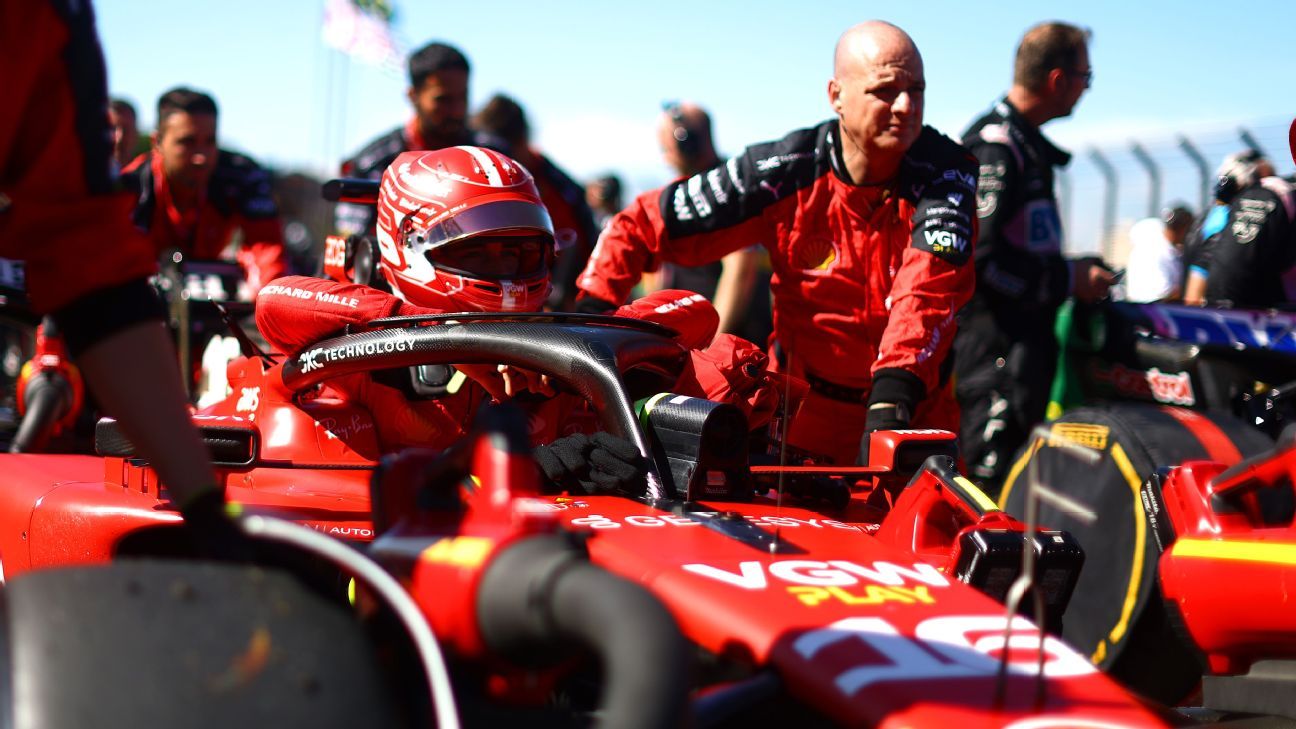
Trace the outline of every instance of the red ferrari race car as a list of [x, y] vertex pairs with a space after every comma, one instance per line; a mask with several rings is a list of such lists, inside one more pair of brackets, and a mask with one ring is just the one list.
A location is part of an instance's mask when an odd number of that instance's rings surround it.
[[[1163, 727], [1187, 720], [1135, 697], [1038, 624], [1057, 626], [1084, 557], [1066, 533], [1029, 530], [1001, 512], [954, 469], [952, 434], [932, 431], [879, 432], [873, 436], [870, 465], [853, 470], [749, 465], [745, 421], [731, 406], [659, 392], [677, 375], [686, 353], [659, 324], [607, 317], [481, 314], [373, 322], [373, 328], [320, 342], [291, 358], [248, 357], [230, 365], [231, 397], [196, 416], [246, 531], [258, 537], [258, 560], [275, 568], [178, 560], [185, 543], [165, 488], [110, 421], [96, 433], [101, 456], [1, 455], [0, 554], [3, 558], [3, 712], [21, 726], [413, 725], [681, 726], [841, 725], [899, 727]], [[415, 451], [380, 459], [371, 414], [328, 396], [327, 380], [350, 372], [488, 361], [547, 373], [594, 406], [602, 429], [635, 443], [651, 464], [636, 493], [571, 496], [542, 493], [524, 419], [490, 407], [475, 436], [441, 454]], [[1004, 607], [1026, 593], [1033, 621]], [[1025, 560], [1034, 581], [1019, 581]]]
[[[79, 372], [68, 356], [52, 319], [40, 320], [27, 309], [21, 262], [0, 259], [0, 444], [13, 453], [93, 453], [93, 435], [97, 413], [95, 403], [88, 397]], [[191, 401], [202, 407], [222, 398], [226, 390], [225, 373], [228, 360], [239, 353], [238, 338], [248, 336], [244, 326], [253, 310], [248, 289], [239, 265], [235, 261], [186, 259], [176, 250], [162, 256], [159, 274], [152, 281], [165, 303], [182, 371], [187, 372]]]
[[[1042, 427], [1011, 470], [999, 501], [1010, 513], [1022, 513], [1027, 499], [1021, 484], [1033, 478], [1063, 498], [1040, 506], [1040, 523], [1071, 532], [1087, 551], [1087, 565], [1064, 619], [1064, 638], [1104, 670], [1145, 695], [1170, 703], [1196, 703], [1225, 710], [1277, 714], [1296, 721], [1295, 611], [1286, 586], [1296, 568], [1296, 496], [1292, 492], [1290, 435], [1296, 430], [1296, 311], [1223, 309], [1164, 304], [1109, 304], [1077, 311], [1071, 335], [1064, 344], [1066, 367], [1084, 404]], [[1081, 446], [1103, 455], [1093, 467], [1081, 469], [1063, 452]], [[1293, 156], [1296, 160], [1296, 122], [1292, 125]]]

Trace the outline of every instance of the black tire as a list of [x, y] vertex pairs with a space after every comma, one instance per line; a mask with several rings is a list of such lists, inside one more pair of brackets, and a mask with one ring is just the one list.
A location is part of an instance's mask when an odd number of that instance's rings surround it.
[[[1089, 524], [1064, 511], [1041, 504], [1040, 524], [1072, 532], [1086, 552], [1085, 565], [1064, 619], [1063, 637], [1099, 667], [1150, 698], [1171, 704], [1183, 698], [1199, 681], [1203, 670], [1195, 649], [1179, 636], [1167, 619], [1154, 570], [1160, 552], [1144, 514], [1139, 488], [1157, 468], [1178, 465], [1185, 460], [1247, 457], [1272, 448], [1274, 443], [1263, 433], [1234, 418], [1144, 404], [1115, 404], [1072, 410], [1050, 424], [1054, 437], [1033, 450], [1029, 443], [1016, 457], [999, 502], [1009, 514], [1024, 516], [1027, 475], [1033, 461], [1042, 483], [1094, 510], [1098, 519]], [[1056, 445], [1063, 440], [1090, 445], [1105, 454], [1099, 463], [1089, 468]]]
[[186, 727], [327, 727], [394, 726], [397, 722], [372, 650], [358, 624], [344, 610], [305, 590], [287, 573], [249, 567], [178, 561], [123, 560], [112, 565], [40, 571], [21, 576], [5, 587], [2, 631], [11, 665], [1, 674], [10, 703], [2, 708], [15, 727]]

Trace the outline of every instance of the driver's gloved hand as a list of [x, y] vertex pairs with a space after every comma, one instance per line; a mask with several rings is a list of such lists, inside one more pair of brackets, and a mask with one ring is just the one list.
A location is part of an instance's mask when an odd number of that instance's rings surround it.
[[616, 491], [633, 492], [641, 490], [646, 471], [646, 463], [634, 443], [605, 432], [597, 432], [593, 436], [574, 434], [534, 448], [534, 456], [548, 482], [569, 491], [581, 490], [588, 494]]
[[231, 562], [251, 562], [255, 555], [253, 541], [227, 513], [224, 495], [219, 489], [211, 488], [192, 498], [180, 508], [186, 530], [199, 558]]

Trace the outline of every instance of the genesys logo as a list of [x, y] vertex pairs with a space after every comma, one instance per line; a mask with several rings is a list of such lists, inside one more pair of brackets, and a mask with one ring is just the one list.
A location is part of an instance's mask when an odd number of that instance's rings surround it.
[[767, 589], [771, 584], [822, 587], [850, 587], [862, 584], [871, 584], [898, 587], [919, 584], [931, 587], [948, 587], [951, 582], [932, 565], [922, 563], [899, 565], [885, 561], [877, 561], [867, 564], [844, 560], [782, 560], [768, 563], [753, 560], [740, 562], [736, 570], [703, 563], [686, 564], [681, 567], [689, 573], [739, 588], [753, 591]]
[[[622, 517], [610, 517], [599, 514], [595, 514], [570, 520], [572, 525], [604, 530], [626, 527], [649, 528], [676, 527], [695, 527], [702, 526], [706, 520], [720, 517], [720, 512], [695, 512], [689, 515], [664, 514], [660, 515], [633, 515]], [[834, 529], [857, 532], [864, 532], [862, 527], [828, 519], [812, 518], [806, 519], [783, 517], [746, 515], [745, 520], [753, 525], [769, 527], [824, 529]]]

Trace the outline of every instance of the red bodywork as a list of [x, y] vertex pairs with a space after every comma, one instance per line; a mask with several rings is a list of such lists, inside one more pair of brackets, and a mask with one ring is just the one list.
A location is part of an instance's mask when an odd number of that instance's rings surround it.
[[[663, 507], [621, 496], [541, 496], [531, 460], [514, 456], [502, 461], [481, 457], [472, 466], [482, 485], [465, 489], [463, 511], [383, 519], [386, 530], [370, 554], [403, 580], [447, 646], [464, 658], [490, 661], [475, 630], [472, 607], [477, 582], [495, 550], [522, 536], [554, 528], [586, 532], [593, 562], [648, 587], [668, 607], [691, 642], [752, 670], [773, 669], [790, 695], [846, 725], [896, 727], [1116, 727], [1167, 726], [1163, 713], [1131, 695], [1057, 639], [1042, 637], [1044, 683], [1036, 679], [1042, 635], [1026, 618], [1014, 618], [1006, 680], [998, 680], [1007, 619], [1004, 606], [953, 577], [959, 533], [976, 528], [1021, 530], [1021, 524], [997, 511], [966, 480], [942, 478], [925, 469], [894, 498], [880, 499], [873, 489], [895, 475], [875, 466], [857, 470], [855, 493], [845, 510], [830, 516], [772, 498]], [[365, 542], [375, 538], [369, 484], [379, 453], [369, 413], [330, 397], [327, 386], [296, 397], [281, 384], [279, 366], [241, 359], [230, 366], [231, 397], [194, 417], [199, 426], [251, 432], [255, 444], [254, 465], [219, 467], [229, 500], [342, 537]], [[6, 578], [33, 568], [107, 561], [119, 537], [141, 527], [179, 520], [149, 467], [122, 457], [3, 455], [7, 486], [0, 491], [0, 552]], [[388, 474], [393, 485], [381, 492], [390, 518], [411, 507], [410, 480]], [[949, 439], [948, 433], [879, 433], [873, 453], [911, 441]], [[776, 550], [734, 537], [734, 532], [774, 538]], [[405, 560], [389, 550], [400, 544]]]
[[[1296, 611], [1291, 586], [1296, 584], [1296, 529], [1289, 519], [1278, 524], [1264, 504], [1262, 491], [1291, 490], [1296, 479], [1296, 447], [1290, 444], [1227, 469], [1217, 462], [1190, 462], [1170, 471], [1161, 487], [1161, 504], [1144, 498], [1164, 550], [1158, 563], [1163, 597], [1177, 607], [1191, 640], [1205, 654], [1212, 675], [1244, 674], [1257, 659], [1296, 658]], [[1244, 606], [1247, 619], [1239, 620], [1238, 610]]]

